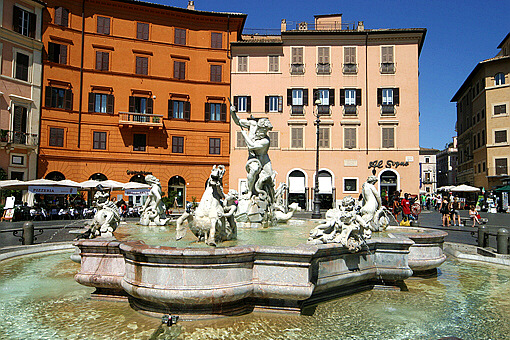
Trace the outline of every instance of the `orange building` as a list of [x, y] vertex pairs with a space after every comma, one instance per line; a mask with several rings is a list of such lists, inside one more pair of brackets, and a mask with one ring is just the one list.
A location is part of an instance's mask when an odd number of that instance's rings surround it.
[[192, 0], [186, 9], [130, 0], [91, 0], [75, 1], [49, 0], [43, 19], [44, 64], [40, 151], [38, 176], [48, 178], [64, 177], [76, 181], [83, 181], [92, 178], [105, 178], [125, 182], [149, 172], [159, 178], [164, 190], [177, 190], [182, 198], [189, 200], [194, 196], [199, 199], [212, 166], [218, 164], [229, 165], [229, 128], [228, 99], [230, 95], [230, 42], [237, 40], [240, 35], [246, 18], [245, 14], [208, 12], [195, 10]]

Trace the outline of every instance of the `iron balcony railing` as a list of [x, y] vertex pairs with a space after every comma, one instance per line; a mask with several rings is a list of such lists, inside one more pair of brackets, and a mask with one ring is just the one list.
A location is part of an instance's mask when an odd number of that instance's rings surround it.
[[305, 73], [305, 69], [304, 64], [291, 64], [290, 71], [291, 74], [303, 74]]
[[395, 115], [396, 110], [394, 105], [387, 105], [383, 104], [381, 107], [381, 115], [391, 116]]
[[316, 73], [319, 74], [330, 74], [331, 72], [331, 64], [329, 63], [318, 63], [316, 66]]
[[381, 63], [380, 66], [380, 72], [383, 74], [393, 74], [396, 72], [395, 63]]
[[119, 125], [131, 125], [146, 126], [159, 127], [163, 127], [163, 115], [149, 114], [138, 113], [126, 112], [119, 112]]
[[38, 135], [34, 134], [17, 131], [4, 130], [0, 130], [0, 142], [31, 146], [38, 146]]
[[346, 63], [348, 64], [343, 64], [343, 73], [346, 74], [357, 74], [358, 70], [357, 64], [351, 63]]
[[357, 106], [355, 105], [345, 105], [344, 108], [344, 115], [350, 116], [354, 116], [357, 115]]
[[304, 114], [304, 106], [302, 105], [292, 105], [291, 108], [291, 115], [294, 116], [303, 116]]

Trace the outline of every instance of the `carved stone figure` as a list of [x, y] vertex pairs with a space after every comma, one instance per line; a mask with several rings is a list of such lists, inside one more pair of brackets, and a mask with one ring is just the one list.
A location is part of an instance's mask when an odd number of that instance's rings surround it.
[[162, 189], [159, 181], [154, 175], [148, 175], [144, 178], [147, 184], [152, 185], [148, 196], [142, 208], [142, 212], [140, 216], [140, 224], [146, 226], [151, 225], [155, 225], [162, 226], [167, 224], [170, 219], [166, 217], [166, 208], [162, 200]]
[[389, 219], [387, 216], [388, 212], [387, 212], [385, 207], [382, 206], [381, 199], [380, 195], [375, 186], [375, 184], [377, 181], [377, 177], [373, 176], [369, 176], [367, 180], [362, 187], [362, 201], [361, 208], [360, 212], [363, 219], [366, 223], [368, 228], [372, 231], [378, 231], [386, 229], [389, 223]]
[[292, 202], [288, 207], [288, 212], [285, 212], [276, 208], [275, 208], [274, 212], [274, 216], [276, 220], [277, 223], [284, 223], [291, 219], [295, 211], [301, 210], [300, 209], [299, 204], [296, 202]]
[[120, 216], [118, 208], [115, 203], [109, 200], [109, 192], [104, 191], [100, 185], [94, 196], [95, 204], [98, 210], [95, 214], [91, 224], [89, 238], [102, 237], [112, 237], [120, 222]]
[[185, 236], [185, 228], [184, 224], [185, 220], [193, 233], [200, 241], [204, 241], [209, 245], [216, 246], [216, 243], [237, 238], [237, 231], [235, 221], [231, 218], [236, 210], [237, 192], [233, 191], [226, 195], [223, 192], [222, 186], [223, 186], [222, 180], [226, 168], [222, 165], [217, 166], [215, 165], [212, 170], [207, 183], [206, 188], [198, 206], [194, 212], [190, 211], [186, 211], [177, 221], [177, 232], [176, 239], [178, 240]]
[[249, 154], [246, 165], [247, 177], [247, 189], [241, 195], [236, 215], [236, 221], [256, 226], [269, 223], [273, 220], [273, 204], [275, 200], [274, 179], [276, 173], [273, 171], [272, 166], [268, 153], [270, 145], [270, 140], [268, 136], [268, 131], [272, 130], [272, 126], [268, 118], [257, 118], [239, 119], [236, 113], [235, 107], [231, 107], [231, 116], [234, 122], [242, 128], [241, 132], [247, 146]]

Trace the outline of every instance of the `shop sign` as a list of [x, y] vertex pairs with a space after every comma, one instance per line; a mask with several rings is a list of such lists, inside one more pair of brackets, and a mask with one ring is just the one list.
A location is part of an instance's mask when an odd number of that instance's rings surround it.
[[124, 193], [128, 196], [148, 196], [150, 191], [150, 189], [126, 189]]
[[397, 168], [400, 166], [408, 166], [410, 162], [400, 162], [391, 160], [387, 160], [385, 164], [383, 166], [383, 160], [377, 160], [369, 162], [368, 169], [372, 169], [375, 170], [378, 168], [384, 168], [382, 167], [389, 168], [393, 168], [391, 167]]
[[129, 175], [152, 175], [152, 172], [148, 171], [140, 171], [128, 170], [125, 172]]
[[35, 194], [41, 194], [60, 195], [73, 194], [77, 194], [77, 189], [76, 187], [54, 186], [28, 186], [28, 191]]

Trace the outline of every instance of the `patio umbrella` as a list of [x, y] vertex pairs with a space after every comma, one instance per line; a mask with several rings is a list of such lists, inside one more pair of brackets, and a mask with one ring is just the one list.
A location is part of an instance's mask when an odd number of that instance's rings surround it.
[[0, 189], [15, 189], [17, 185], [18, 186], [23, 185], [24, 183], [23, 181], [15, 180], [1, 180], [0, 183]]
[[102, 181], [92, 180], [89, 180], [79, 183], [80, 186], [85, 189], [94, 189], [100, 184], [104, 182]]
[[151, 186], [147, 184], [135, 182], [127, 182], [123, 187], [124, 190], [129, 189], [147, 189], [151, 188]]
[[437, 191], [449, 191], [456, 186], [443, 186], [439, 188], [438, 187]]
[[506, 185], [506, 186], [501, 187], [495, 190], [497, 192], [510, 192], [510, 185]]
[[108, 180], [100, 182], [101, 185], [106, 188], [110, 188], [112, 190], [123, 190], [125, 183], [118, 182], [118, 181], [111, 180]]
[[470, 186], [468, 185], [463, 184], [450, 189], [450, 191], [455, 192], [479, 192], [480, 190], [479, 188]]

